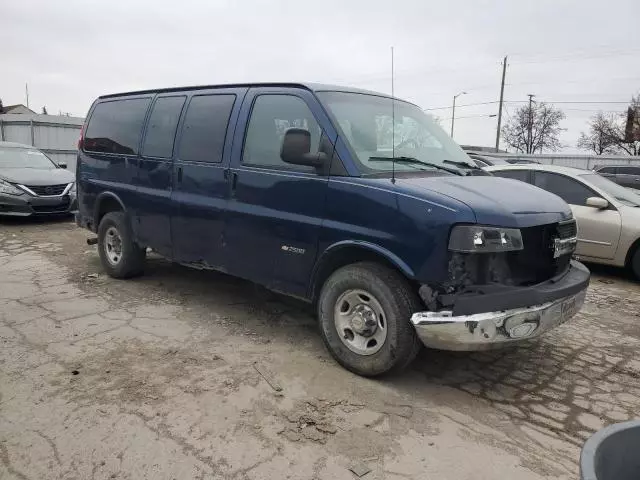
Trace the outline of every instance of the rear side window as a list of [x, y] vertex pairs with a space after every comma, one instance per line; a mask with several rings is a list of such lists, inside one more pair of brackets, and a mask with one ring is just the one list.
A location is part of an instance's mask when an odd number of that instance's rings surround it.
[[137, 155], [138, 147], [145, 116], [150, 102], [150, 98], [138, 98], [136, 99], [125, 99], [100, 103], [95, 107], [85, 134], [83, 149], [86, 151], [105, 153]]
[[148, 156], [166, 158], [171, 158], [173, 153], [173, 148], [176, 130], [180, 116], [181, 111], [186, 97], [182, 96], [174, 97], [162, 97], [157, 99], [153, 107], [148, 124], [143, 147], [142, 154]]
[[611, 174], [615, 174], [617, 169], [615, 168], [617, 167], [603, 167], [599, 169], [598, 170], [599, 173]]
[[236, 95], [199, 95], [193, 97], [188, 106], [181, 137], [179, 158], [184, 161], [192, 161], [214, 163], [221, 163], [228, 122], [235, 101]]
[[636, 167], [630, 166], [632, 167], [619, 167], [618, 169], [618, 173], [620, 174], [633, 175], [640, 175], [640, 167]]
[[529, 182], [529, 170], [503, 170], [501, 171], [491, 171], [492, 175], [519, 180], [525, 182]]
[[578, 181], [560, 174], [536, 171], [535, 174], [535, 185], [543, 189], [555, 194], [560, 197], [569, 204], [576, 205], [585, 205], [588, 197], [600, 196], [594, 192], [583, 184]]

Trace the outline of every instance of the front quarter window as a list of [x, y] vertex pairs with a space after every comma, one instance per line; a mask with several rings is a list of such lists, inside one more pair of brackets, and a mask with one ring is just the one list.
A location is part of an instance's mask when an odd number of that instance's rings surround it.
[[[318, 96], [334, 117], [344, 138], [354, 153], [360, 171], [364, 174], [390, 172], [392, 168], [391, 162], [380, 162], [379, 158], [408, 157], [449, 168], [465, 165], [475, 168], [474, 164], [462, 149], [430, 118], [418, 106], [402, 101], [376, 95], [346, 92], [325, 91], [318, 92]], [[435, 168], [417, 163], [395, 163], [395, 171], [433, 170]]]

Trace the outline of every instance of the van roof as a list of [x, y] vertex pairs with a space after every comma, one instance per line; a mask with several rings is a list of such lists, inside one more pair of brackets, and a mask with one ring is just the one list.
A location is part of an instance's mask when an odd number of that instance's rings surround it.
[[[284, 87], [303, 88], [313, 92], [332, 91], [367, 94], [390, 98], [391, 96], [383, 93], [357, 88], [327, 84], [313, 83], [304, 83], [286, 82], [282, 83], [276, 82], [267, 82], [263, 83], [246, 83], [224, 84], [176, 87], [143, 90], [110, 94], [100, 96], [99, 99], [118, 97], [132, 95], [149, 94], [173, 92], [178, 92], [188, 90], [197, 90], [221, 88], [250, 87]], [[403, 101], [407, 101], [396, 98], [396, 100]]]

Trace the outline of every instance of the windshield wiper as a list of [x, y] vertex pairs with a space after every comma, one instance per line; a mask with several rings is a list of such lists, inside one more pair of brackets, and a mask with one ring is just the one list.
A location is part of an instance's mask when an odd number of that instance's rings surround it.
[[417, 159], [417, 158], [406, 156], [387, 157], [381, 156], [373, 156], [368, 158], [371, 161], [383, 161], [410, 164], [420, 165], [432, 167], [441, 170], [457, 175], [464, 176], [465, 174], [459, 170], [452, 168], [448, 168], [444, 166], [439, 164]]
[[473, 164], [461, 161], [457, 161], [451, 160], [445, 159], [447, 160], [443, 160], [443, 163], [451, 164], [460, 167], [468, 169], [481, 169], [478, 166]]

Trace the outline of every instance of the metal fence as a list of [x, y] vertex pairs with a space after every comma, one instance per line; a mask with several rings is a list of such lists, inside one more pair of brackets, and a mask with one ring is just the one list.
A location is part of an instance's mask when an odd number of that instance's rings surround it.
[[597, 166], [608, 165], [629, 165], [640, 166], [640, 156], [607, 156], [585, 155], [544, 154], [538, 155], [499, 153], [477, 152], [485, 156], [496, 157], [506, 159], [531, 160], [545, 164], [571, 167], [590, 170]]
[[75, 171], [77, 152], [77, 144], [80, 134], [80, 130], [84, 122], [84, 118], [51, 115], [29, 114], [2, 114], [0, 118], [0, 141], [8, 141], [31, 145], [43, 151], [54, 161], [67, 163], [69, 170]]

